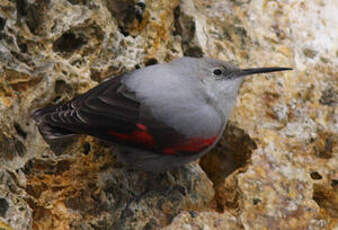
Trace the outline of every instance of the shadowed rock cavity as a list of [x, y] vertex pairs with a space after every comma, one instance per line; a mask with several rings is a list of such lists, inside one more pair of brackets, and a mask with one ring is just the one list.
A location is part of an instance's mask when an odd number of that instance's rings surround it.
[[4, 28], [6, 24], [6, 18], [0, 17], [0, 30], [1, 32]]
[[8, 159], [12, 159], [17, 156], [24, 156], [26, 151], [26, 148], [22, 141], [18, 138], [14, 136], [11, 135], [11, 136], [6, 135], [0, 132], [0, 158]]
[[213, 151], [203, 157], [200, 162], [201, 167], [207, 174], [209, 178], [213, 181], [216, 194], [215, 195], [215, 199], [217, 211], [223, 212], [225, 208], [236, 210], [238, 207], [238, 198], [237, 181], [235, 177], [236, 174], [244, 170], [251, 156], [253, 150], [257, 148], [256, 144], [245, 131], [237, 127], [230, 121], [227, 125], [224, 135]]
[[313, 185], [313, 198], [323, 211], [324, 212], [333, 219], [337, 219], [338, 217], [338, 186], [333, 184], [335, 183], [331, 181], [331, 187], [330, 185], [316, 184]]
[[32, 3], [28, 3], [30, 2], [26, 0], [18, 0], [17, 2], [16, 0], [17, 16], [17, 20], [21, 22], [21, 19], [25, 19], [24, 20], [32, 33], [37, 35], [46, 32], [44, 27], [43, 26], [44, 22], [49, 21], [44, 19], [47, 16], [46, 11], [47, 10], [50, 3], [49, 0], [38, 0]]
[[104, 0], [105, 3], [112, 16], [113, 17], [117, 20], [120, 31], [124, 36], [133, 35], [131, 36], [136, 36], [137, 32], [133, 29], [142, 21], [144, 12], [146, 8], [146, 2], [143, 0], [136, 1], [134, 0], [124, 0], [118, 1]]
[[79, 48], [86, 43], [86, 41], [80, 34], [76, 34], [72, 32], [69, 31], [69, 32], [64, 33], [61, 37], [54, 42], [53, 46], [53, 50], [57, 52], [72, 52], [77, 49]]
[[0, 216], [4, 218], [6, 214], [9, 207], [9, 205], [7, 201], [6, 200], [6, 199], [0, 197]]

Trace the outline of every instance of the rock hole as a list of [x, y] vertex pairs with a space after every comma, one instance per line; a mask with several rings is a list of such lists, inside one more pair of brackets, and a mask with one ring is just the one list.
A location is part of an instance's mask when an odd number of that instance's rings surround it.
[[28, 49], [27, 44], [23, 43], [19, 43], [18, 46], [21, 52], [23, 53], [27, 53]]
[[146, 6], [145, 2], [143, 1], [145, 0], [140, 0], [135, 4], [143, 10], [145, 10]]
[[27, 5], [26, 0], [16, 0], [16, 5], [17, 13], [22, 16], [26, 16], [27, 15], [26, 11]]
[[147, 60], [146, 59], [145, 66], [148, 66], [153, 65], [158, 63], [157, 59], [153, 58], [151, 58]]
[[230, 122], [228, 122], [227, 126], [223, 135], [220, 141], [216, 146], [213, 151], [201, 158], [200, 166], [205, 170], [212, 180], [217, 183], [221, 182], [229, 175], [236, 170], [245, 166], [250, 158], [253, 150], [257, 148], [255, 141], [251, 139], [249, 135], [243, 130], [239, 128]]
[[306, 49], [303, 49], [303, 54], [307, 57], [311, 59], [313, 59], [318, 53], [319, 52], [309, 48], [304, 48]]
[[174, 27], [173, 34], [174, 36], [182, 34], [179, 32], [181, 32], [181, 28], [179, 24], [179, 20], [178, 20], [180, 16], [180, 8], [179, 6], [175, 8], [174, 11]]
[[[45, 20], [46, 22], [46, 15], [45, 11], [50, 3], [49, 1], [42, 0], [44, 1], [37, 1], [33, 3], [25, 3], [26, 7], [23, 8], [24, 12], [25, 18], [26, 23], [28, 27], [33, 34], [38, 34], [46, 30], [47, 29], [43, 27]], [[26, 1], [21, 1], [24, 2], [28, 2]]]
[[90, 3], [90, 1], [86, 0], [66, 0], [73, 5], [79, 5], [77, 4], [86, 5]]
[[80, 2], [77, 0], [67, 0], [70, 4], [75, 5], [76, 5]]
[[90, 69], [90, 77], [93, 81], [100, 82], [102, 81], [101, 77], [101, 73], [95, 69]]
[[107, 1], [107, 0], [103, 2], [105, 2], [108, 9], [113, 17], [117, 20], [119, 31], [125, 36], [135, 36], [139, 33], [135, 30], [137, 27], [139, 22], [142, 20], [144, 11], [143, 7], [146, 7], [143, 5], [145, 5], [143, 0], [137, 1], [133, 0], [115, 1]]
[[5, 216], [9, 207], [9, 205], [7, 201], [5, 200], [7, 199], [1, 198], [0, 199], [0, 216], [4, 218], [5, 218]]
[[60, 93], [61, 95], [64, 90], [66, 86], [66, 82], [64, 80], [58, 79], [60, 80], [56, 80], [54, 89], [55, 93], [59, 95]]
[[187, 48], [184, 52], [184, 56], [197, 57], [203, 57], [203, 52], [201, 48], [196, 46], [195, 47], [191, 47]]
[[124, 36], [126, 37], [129, 36], [129, 32], [125, 30], [121, 25], [119, 28], [119, 30], [123, 35]]
[[42, 192], [46, 191], [48, 187], [45, 183], [42, 182], [41, 184], [37, 185], [28, 185], [26, 186], [26, 190], [25, 190], [27, 193], [35, 198], [39, 198], [41, 196]]
[[136, 19], [140, 22], [141, 22], [143, 18], [143, 14], [145, 10], [146, 6], [146, 2], [145, 4], [144, 0], [139, 0], [136, 4], [135, 9]]
[[336, 92], [332, 86], [328, 88], [320, 93], [322, 94], [320, 99], [319, 100], [320, 103], [324, 105], [331, 106], [336, 105], [334, 104], [338, 103], [338, 92]]
[[53, 50], [57, 52], [72, 52], [80, 48], [85, 44], [88, 42], [85, 39], [78, 35], [71, 32], [66, 32], [59, 38], [54, 42], [53, 46]]
[[19, 139], [14, 136], [9, 137], [4, 135], [0, 132], [0, 158], [2, 158], [10, 161], [14, 159], [13, 158], [17, 156], [22, 157], [25, 155], [26, 150], [25, 146]]
[[31, 158], [31, 160], [27, 161], [23, 168], [22, 167], [22, 172], [27, 175], [31, 174], [33, 170], [32, 171], [34, 162]]
[[5, 26], [6, 22], [6, 19], [1, 17], [0, 18], [0, 30], [3, 30]]
[[89, 142], [85, 142], [83, 146], [83, 154], [88, 155], [91, 149], [91, 146]]
[[143, 230], [151, 230], [160, 229], [160, 228], [159, 224], [157, 220], [153, 218], [151, 218], [142, 229]]
[[71, 85], [70, 85], [65, 81], [63, 79], [59, 79], [55, 81], [54, 90], [56, 97], [53, 101], [55, 104], [59, 104], [61, 100], [62, 101], [69, 96], [73, 94], [73, 90]]
[[14, 122], [14, 127], [18, 135], [22, 137], [24, 139], [26, 139], [27, 135], [27, 134], [21, 127], [17, 122]]
[[331, 186], [334, 188], [338, 189], [338, 179], [333, 179], [331, 182]]
[[252, 201], [253, 205], [256, 205], [260, 203], [262, 201], [260, 199], [256, 198], [255, 197]]
[[313, 180], [321, 180], [322, 178], [321, 174], [320, 174], [317, 172], [311, 172], [310, 175]]
[[330, 186], [319, 184], [313, 184], [313, 199], [320, 207], [322, 209], [332, 218], [338, 218], [338, 207], [337, 190], [334, 188]]
[[182, 186], [177, 184], [177, 186], [176, 184], [173, 188], [174, 191], [178, 191], [180, 193], [184, 196], [188, 195], [187, 194], [186, 188]]
[[244, 172], [253, 151], [257, 146], [256, 144], [245, 131], [239, 128], [230, 122], [229, 121], [223, 136], [220, 141], [212, 151], [201, 158], [200, 163], [201, 167], [206, 173], [214, 185], [215, 193], [214, 201], [216, 202], [216, 211], [222, 212], [226, 209], [232, 212], [237, 213], [239, 205], [238, 201], [239, 197], [239, 193], [237, 179], [235, 176], [228, 176], [235, 172], [233, 175]]

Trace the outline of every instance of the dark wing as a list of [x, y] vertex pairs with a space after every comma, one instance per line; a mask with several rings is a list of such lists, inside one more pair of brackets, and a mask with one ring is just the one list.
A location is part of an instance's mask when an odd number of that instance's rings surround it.
[[[133, 130], [139, 118], [140, 103], [138, 101], [131, 99], [134, 97], [131, 92], [128, 99], [125, 95], [124, 90], [120, 82], [122, 75], [105, 81], [90, 90], [84, 94], [76, 97], [69, 102], [63, 105], [52, 106], [38, 110], [32, 115], [39, 125], [43, 123], [50, 125], [49, 126], [64, 132], [64, 133], [75, 134], [87, 133], [96, 136], [101, 134], [105, 137], [107, 129], [114, 130], [118, 132], [127, 133]], [[52, 133], [49, 137], [53, 138]]]
[[63, 105], [59, 106], [50, 107], [39, 110], [33, 114], [34, 119], [38, 122], [40, 130], [45, 139], [54, 139], [69, 135], [85, 133], [106, 140], [142, 149], [164, 154], [188, 153], [192, 154], [199, 152], [213, 144], [217, 136], [208, 139], [196, 138], [188, 139], [183, 135], [167, 125], [165, 123], [154, 118], [149, 109], [137, 99], [133, 92], [130, 92], [121, 82], [121, 76], [105, 81], [96, 87], [90, 90], [86, 93], [75, 98], [71, 101]]

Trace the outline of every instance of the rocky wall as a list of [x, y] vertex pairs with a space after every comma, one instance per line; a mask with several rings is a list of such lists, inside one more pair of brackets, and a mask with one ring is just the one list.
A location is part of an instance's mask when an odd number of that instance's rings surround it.
[[[338, 16], [338, 2], [334, 0], [297, 1], [255, 0], [96, 0], [0, 0], [0, 229], [30, 230], [63, 229], [263, 229], [338, 229]], [[183, 55], [199, 57], [209, 56], [233, 62], [242, 67], [284, 66], [294, 68], [293, 71], [253, 76], [247, 79], [242, 85], [235, 109], [222, 139], [213, 151], [199, 161], [166, 173], [152, 174], [125, 168], [116, 157], [116, 149], [92, 137], [80, 136], [71, 141], [62, 152], [53, 152], [43, 140], [30, 116], [35, 109], [48, 105], [65, 102], [95, 86], [108, 77], [148, 65], [170, 61]]]

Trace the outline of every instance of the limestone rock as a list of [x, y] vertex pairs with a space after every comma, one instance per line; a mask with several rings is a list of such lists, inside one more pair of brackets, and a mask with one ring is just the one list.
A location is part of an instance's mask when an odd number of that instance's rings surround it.
[[237, 221], [235, 217], [230, 214], [226, 213], [220, 214], [216, 212], [201, 212], [197, 213], [193, 211], [189, 212], [183, 212], [176, 217], [171, 224], [162, 230], [173, 230], [177, 229], [188, 230], [211, 229], [220, 230], [243, 229]]
[[[0, 0], [0, 229], [38, 229], [284, 229], [333, 229], [338, 228], [338, 53], [338, 1], [310, 1], [216, 0], [211, 1], [191, 0], [155, 1], [145, 0], [100, 0], [96, 1], [78, 0]], [[209, 56], [234, 62], [242, 67], [271, 66], [293, 67], [294, 71], [249, 77], [242, 85], [235, 110], [223, 138], [214, 151], [200, 161], [170, 172], [156, 175], [128, 169], [122, 166], [115, 157], [116, 150], [92, 137], [80, 136], [65, 144], [63, 152], [54, 152], [42, 139], [30, 117], [31, 112], [43, 106], [64, 102], [93, 87], [112, 75], [118, 75], [139, 67], [172, 60], [183, 55]]]

